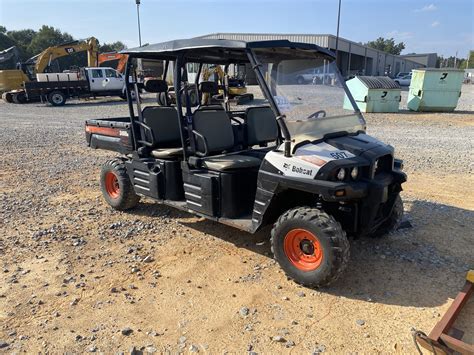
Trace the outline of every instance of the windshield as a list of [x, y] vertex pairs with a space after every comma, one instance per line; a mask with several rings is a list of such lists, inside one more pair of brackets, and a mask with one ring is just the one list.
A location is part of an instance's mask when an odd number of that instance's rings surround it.
[[345, 123], [358, 129], [365, 123], [355, 113], [355, 109], [345, 92], [342, 80], [334, 59], [314, 51], [300, 49], [280, 48], [265, 48], [263, 49], [255, 49], [254, 53], [267, 84], [281, 113], [286, 116], [287, 125], [291, 134], [301, 133], [301, 127], [296, 127], [295, 122], [305, 123], [305, 130], [312, 129], [316, 131], [316, 126], [321, 125], [313, 121], [326, 121], [324, 127], [329, 127], [328, 121], [333, 118], [338, 118], [337, 129], [341, 128], [342, 121], [346, 118]]

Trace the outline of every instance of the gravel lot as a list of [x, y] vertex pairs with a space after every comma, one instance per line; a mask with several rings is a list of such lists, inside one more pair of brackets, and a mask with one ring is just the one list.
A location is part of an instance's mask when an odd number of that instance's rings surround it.
[[[437, 114], [416, 113], [403, 110], [396, 114], [367, 114], [368, 133], [394, 146], [398, 157], [404, 159], [409, 179], [404, 192], [406, 218], [414, 228], [401, 229], [382, 239], [352, 241], [351, 262], [343, 277], [331, 287], [319, 290], [303, 288], [288, 280], [271, 258], [267, 229], [254, 236], [144, 200], [130, 213], [117, 212], [106, 206], [100, 194], [98, 179], [100, 165], [114, 153], [91, 150], [85, 146], [83, 127], [85, 119], [127, 115], [127, 106], [120, 100], [71, 101], [65, 107], [55, 108], [40, 104], [18, 105], [0, 103], [0, 147], [3, 152], [0, 168], [0, 352], [125, 352], [133, 350], [185, 352], [330, 353], [416, 353], [411, 338], [412, 327], [428, 332], [447, 309], [463, 283], [465, 272], [474, 266], [472, 254], [474, 222], [473, 174], [474, 110], [474, 86], [464, 86], [458, 109], [455, 113]], [[473, 302], [459, 325], [472, 340], [474, 307]]]

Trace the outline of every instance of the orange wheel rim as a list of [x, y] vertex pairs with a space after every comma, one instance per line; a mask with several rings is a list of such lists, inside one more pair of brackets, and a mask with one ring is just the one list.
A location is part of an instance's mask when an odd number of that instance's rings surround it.
[[107, 192], [108, 195], [112, 198], [118, 198], [120, 193], [120, 188], [117, 176], [112, 172], [110, 171], [106, 173], [105, 178], [105, 188]]
[[305, 271], [312, 271], [317, 269], [321, 265], [323, 258], [323, 251], [320, 243], [317, 237], [312, 233], [304, 229], [291, 229], [286, 235], [284, 239], [284, 252], [293, 265], [300, 270]]

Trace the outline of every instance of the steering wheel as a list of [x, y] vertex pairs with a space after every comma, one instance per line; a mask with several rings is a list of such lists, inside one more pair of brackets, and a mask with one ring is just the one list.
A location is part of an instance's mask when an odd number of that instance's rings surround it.
[[324, 110], [321, 110], [317, 111], [313, 113], [307, 117], [309, 119], [314, 118], [318, 119], [316, 118], [322, 118], [326, 117], [326, 111]]

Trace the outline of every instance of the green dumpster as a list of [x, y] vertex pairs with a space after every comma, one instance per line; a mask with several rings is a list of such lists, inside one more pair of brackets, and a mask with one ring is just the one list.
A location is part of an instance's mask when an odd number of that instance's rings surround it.
[[[349, 80], [346, 83], [357, 105], [361, 112], [398, 112], [401, 98], [401, 90], [398, 84], [388, 77], [382, 76], [357, 76]], [[353, 109], [346, 95], [344, 102], [344, 109]]]
[[457, 105], [458, 100], [461, 94], [461, 90], [464, 74], [463, 70], [448, 68], [425, 68], [423, 69], [416, 69], [411, 72], [413, 73], [409, 89], [407, 106], [410, 110], [417, 111], [447, 112], [454, 111]]

